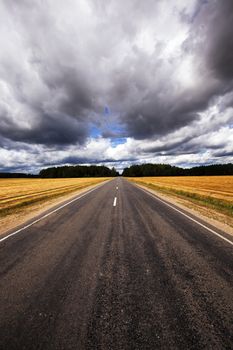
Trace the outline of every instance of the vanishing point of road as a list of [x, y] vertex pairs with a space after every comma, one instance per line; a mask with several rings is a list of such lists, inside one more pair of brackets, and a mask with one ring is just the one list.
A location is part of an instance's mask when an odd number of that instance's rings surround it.
[[233, 245], [230, 238], [213, 228], [208, 229], [199, 220], [177, 210], [122, 178], [117, 178], [101, 185], [40, 219], [17, 232], [0, 239], [0, 350], [66, 349], [120, 349], [124, 350], [169, 349], [233, 349]]

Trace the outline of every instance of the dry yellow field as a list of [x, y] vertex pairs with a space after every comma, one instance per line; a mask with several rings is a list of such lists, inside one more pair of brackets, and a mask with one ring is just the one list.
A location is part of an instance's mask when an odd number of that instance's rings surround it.
[[171, 194], [185, 198], [211, 207], [231, 216], [233, 215], [233, 176], [194, 176], [186, 177], [150, 177], [132, 178], [128, 178], [128, 180], [141, 184], [164, 193]]
[[52, 199], [61, 197], [82, 189], [89, 186], [97, 184], [106, 180], [107, 178], [66, 178], [62, 179], [0, 179], [0, 217], [2, 218], [13, 213], [21, 211], [26, 208], [30, 209], [34, 206], [42, 203], [46, 203]]

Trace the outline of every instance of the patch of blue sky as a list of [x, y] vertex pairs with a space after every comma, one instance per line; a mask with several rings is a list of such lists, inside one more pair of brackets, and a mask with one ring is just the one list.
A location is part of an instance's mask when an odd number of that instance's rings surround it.
[[124, 126], [123, 126], [118, 123], [116, 123], [112, 122], [108, 124], [108, 129], [117, 136], [118, 135], [120, 137], [124, 137], [126, 135], [126, 131]]
[[114, 136], [110, 137], [111, 141], [111, 145], [114, 149], [117, 145], [121, 144], [125, 144], [127, 142], [127, 138], [124, 136], [126, 135], [125, 128], [119, 124], [111, 123], [109, 126], [109, 130], [113, 135]]
[[93, 138], [97, 138], [101, 136], [101, 130], [95, 126], [92, 126], [90, 130], [90, 136]]
[[115, 148], [116, 146], [120, 144], [124, 144], [127, 142], [126, 135], [126, 131], [124, 127], [118, 123], [114, 122], [112, 119], [113, 113], [112, 115], [110, 108], [106, 105], [104, 108], [103, 122], [101, 126], [97, 128], [97, 126], [92, 124], [90, 130], [90, 136], [93, 138], [98, 138], [104, 135], [106, 135], [102, 137], [107, 137], [109, 138], [111, 143], [111, 147]]
[[123, 137], [122, 138], [120, 137], [118, 138], [111, 138], [111, 144], [112, 148], [114, 148], [118, 146], [120, 144], [125, 144], [127, 141], [127, 139]]

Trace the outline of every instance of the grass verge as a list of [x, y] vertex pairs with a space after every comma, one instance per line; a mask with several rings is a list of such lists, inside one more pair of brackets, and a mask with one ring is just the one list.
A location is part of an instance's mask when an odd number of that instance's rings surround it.
[[53, 188], [40, 191], [36, 192], [32, 194], [25, 195], [19, 195], [14, 198], [9, 196], [8, 196], [7, 200], [3, 199], [2, 204], [0, 207], [0, 217], [3, 218], [12, 215], [19, 214], [27, 209], [32, 209], [36, 205], [40, 205], [44, 203], [45, 205], [52, 200], [64, 197], [71, 194], [88, 187], [92, 185], [97, 185], [107, 179], [104, 178], [94, 182], [92, 181], [77, 185], [67, 186], [60, 188]]
[[219, 199], [208, 196], [201, 195], [196, 193], [177, 189], [164, 187], [162, 186], [156, 185], [152, 183], [144, 183], [140, 181], [132, 180], [132, 181], [136, 183], [157, 191], [164, 194], [171, 195], [175, 196], [182, 199], [186, 199], [196, 204], [211, 208], [224, 214], [232, 218], [233, 216], [233, 203], [231, 203], [222, 199]]

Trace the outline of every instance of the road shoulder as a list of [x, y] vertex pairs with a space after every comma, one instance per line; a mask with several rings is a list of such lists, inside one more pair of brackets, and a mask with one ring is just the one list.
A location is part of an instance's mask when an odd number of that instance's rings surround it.
[[198, 218], [207, 224], [208, 224], [229, 235], [233, 236], [233, 227], [227, 224], [226, 222], [228, 218], [224, 215], [208, 208], [193, 203], [187, 200], [176, 197], [172, 195], [168, 195], [152, 189], [151, 188], [134, 182], [129, 182], [155, 195], [159, 198], [172, 204], [190, 214]]
[[58, 198], [54, 198], [43, 203], [39, 203], [30, 207], [30, 210], [23, 210], [14, 214], [11, 214], [1, 218], [0, 233], [0, 237], [7, 236], [11, 231], [16, 230], [26, 225], [39, 218], [62, 205], [74, 199], [78, 196], [87, 192], [108, 182], [109, 180], [100, 183], [91, 185], [71, 193]]

